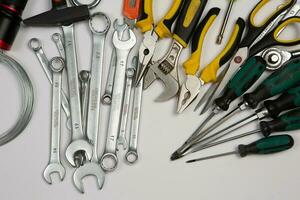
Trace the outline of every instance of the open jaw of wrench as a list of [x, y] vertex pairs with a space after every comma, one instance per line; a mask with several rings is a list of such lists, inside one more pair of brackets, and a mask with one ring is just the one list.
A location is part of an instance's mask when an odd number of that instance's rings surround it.
[[[101, 13], [96, 13], [91, 16], [89, 23], [90, 27], [93, 37], [93, 50], [92, 61], [91, 74], [89, 94], [88, 102], [87, 123], [87, 127], [86, 131], [88, 140], [93, 147], [93, 156], [91, 162], [87, 162], [82, 166], [76, 169], [73, 176], [73, 180], [76, 187], [79, 191], [83, 193], [84, 189], [82, 179], [87, 176], [95, 176], [97, 180], [98, 186], [100, 190], [103, 186], [105, 179], [105, 174], [98, 162], [98, 136], [99, 132], [100, 112], [101, 90], [101, 84], [103, 67], [104, 51], [105, 45], [106, 35], [110, 27], [110, 20], [105, 14]], [[96, 23], [101, 22], [105, 20], [105, 25], [104, 29]]]
[[130, 100], [133, 82], [134, 76], [137, 68], [138, 62], [138, 58], [135, 56], [132, 60], [132, 61], [131, 65], [128, 65], [126, 71], [126, 80], [125, 87], [124, 98], [122, 108], [121, 120], [120, 125], [120, 129], [117, 141], [117, 145], [119, 146], [123, 146], [123, 149], [126, 150], [128, 146], [126, 138], [126, 131], [130, 106]]
[[[49, 61], [45, 54], [43, 50], [42, 45], [40, 40], [36, 38], [31, 38], [33, 39], [30, 39], [28, 44], [30, 48], [31, 49], [32, 49], [41, 65], [43, 70], [46, 75], [46, 76], [49, 81], [51, 85], [52, 83], [52, 75], [53, 73], [49, 66]], [[66, 122], [66, 126], [70, 131], [71, 129], [71, 121], [70, 112], [69, 101], [67, 97], [65, 92], [62, 90], [61, 89], [62, 95], [61, 93], [62, 101], [62, 107], [66, 115], [67, 120]]]
[[67, 26], [62, 26], [64, 37], [65, 44], [66, 60], [67, 71], [69, 92], [70, 103], [71, 119], [72, 124], [71, 128], [72, 134], [72, 138], [71, 142], [68, 146], [65, 153], [67, 159], [71, 166], [76, 167], [80, 161], [77, 158], [76, 154], [80, 153], [85, 160], [90, 160], [93, 152], [92, 147], [89, 143], [85, 138], [82, 128], [81, 108], [80, 99], [79, 85], [78, 74], [78, 66], [77, 62], [75, 40], [74, 29], [74, 25], [72, 24]]
[[59, 51], [60, 56], [65, 59], [65, 52], [64, 45], [62, 37], [60, 33], [55, 33], [52, 35], [52, 39], [56, 46], [58, 51]]
[[51, 124], [51, 143], [50, 158], [49, 163], [45, 170], [43, 174], [45, 179], [47, 183], [52, 184], [51, 174], [57, 173], [62, 181], [65, 176], [65, 169], [62, 165], [60, 161], [60, 148], [61, 126], [61, 101], [62, 75], [62, 71], [64, 67], [64, 60], [59, 57], [54, 57], [50, 62], [50, 66], [53, 73], [52, 96], [52, 101]]
[[128, 56], [131, 50], [136, 44], [136, 37], [132, 30], [129, 29], [129, 40], [124, 41], [118, 37], [118, 33], [115, 31], [113, 35], [113, 43], [116, 49], [117, 59], [116, 69], [114, 82], [112, 102], [111, 106], [107, 132], [106, 145], [104, 153], [102, 156], [100, 163], [103, 169], [107, 171], [112, 171], [116, 168], [118, 163], [118, 159], [116, 154], [117, 140], [120, 124], [120, 118], [121, 114], [124, 91], [125, 76]]
[[[106, 83], [104, 95], [102, 97], [102, 103], [108, 105], [112, 104], [111, 103], [113, 88], [114, 79], [116, 64], [116, 51], [114, 47], [112, 52], [109, 69], [107, 81]], [[116, 19], [113, 24], [115, 31], [117, 31], [119, 38], [122, 38], [125, 31], [128, 27], [127, 24], [123, 23], [120, 23], [118, 19]]]

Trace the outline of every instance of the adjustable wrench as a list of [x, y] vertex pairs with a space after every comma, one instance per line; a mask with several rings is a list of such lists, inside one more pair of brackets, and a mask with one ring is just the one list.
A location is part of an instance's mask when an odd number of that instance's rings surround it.
[[[104, 51], [106, 35], [110, 27], [110, 21], [108, 17], [103, 13], [97, 12], [91, 16], [89, 23], [90, 28], [93, 36], [93, 53], [92, 60], [91, 77], [90, 84], [88, 105], [87, 120], [87, 135], [89, 142], [93, 147], [93, 156], [91, 162], [87, 162], [82, 166], [76, 169], [73, 176], [73, 180], [75, 185], [79, 191], [83, 193], [84, 191], [82, 180], [85, 177], [91, 175], [95, 176], [97, 179], [98, 187], [100, 190], [103, 186], [105, 178], [105, 174], [102, 169], [98, 163], [98, 135], [99, 131], [100, 111], [101, 85], [103, 66]], [[105, 26], [104, 30], [99, 30], [95, 23], [98, 21], [100, 21], [96, 19], [100, 19], [105, 21]]]
[[[113, 88], [114, 79], [116, 64], [116, 51], [114, 47], [112, 52], [109, 69], [107, 82], [105, 88], [105, 92], [103, 96], [102, 97], [102, 103], [109, 105], [111, 104]], [[119, 39], [120, 38], [122, 38], [125, 30], [127, 30], [128, 27], [126, 23], [120, 24], [118, 20], [119, 19], [116, 19], [113, 24], [115, 31], [117, 31]]]
[[[29, 45], [30, 49], [32, 49], [41, 65], [45, 74], [46, 74], [48, 81], [49, 79], [50, 84], [52, 84], [52, 71], [49, 67], [49, 61], [46, 56], [43, 50], [42, 45], [40, 40], [36, 38], [32, 38], [31, 40], [30, 38]], [[62, 90], [61, 89], [62, 95], [61, 93], [62, 101], [62, 106], [67, 118], [66, 125], [66, 126], [70, 131], [71, 127], [71, 122], [69, 106], [69, 101], [64, 91]]]
[[62, 165], [60, 161], [60, 148], [61, 126], [61, 100], [62, 89], [61, 91], [62, 83], [62, 71], [64, 67], [64, 60], [59, 57], [54, 57], [50, 62], [50, 67], [53, 74], [52, 78], [53, 82], [52, 87], [52, 102], [51, 125], [51, 147], [49, 164], [44, 171], [43, 175], [47, 183], [52, 184], [51, 174], [58, 173], [60, 177], [61, 181], [65, 178], [65, 169]]
[[83, 131], [86, 135], [86, 131], [87, 113], [88, 106], [89, 92], [90, 80], [91, 74], [89, 71], [83, 70], [79, 72], [80, 89], [80, 93], [81, 105], [82, 111], [81, 110], [82, 119], [82, 123]]
[[124, 94], [125, 78], [126, 69], [128, 56], [131, 50], [136, 44], [136, 37], [132, 30], [129, 29], [129, 40], [125, 41], [118, 37], [117, 31], [114, 32], [113, 39], [113, 43], [116, 49], [117, 59], [116, 69], [114, 81], [112, 101], [109, 121], [106, 142], [106, 147], [103, 155], [100, 162], [103, 169], [107, 171], [112, 171], [116, 168], [118, 163], [118, 159], [116, 153], [117, 139], [119, 131], [120, 123], [120, 119], [122, 107], [123, 98]]
[[52, 35], [52, 39], [56, 46], [58, 51], [59, 51], [60, 56], [65, 59], [65, 52], [64, 45], [61, 34], [59, 33], [55, 33]]

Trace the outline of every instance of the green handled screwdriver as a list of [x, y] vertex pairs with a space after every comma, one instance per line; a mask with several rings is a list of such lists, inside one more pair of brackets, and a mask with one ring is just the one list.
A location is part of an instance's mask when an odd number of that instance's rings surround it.
[[220, 157], [230, 155], [237, 154], [242, 157], [245, 157], [252, 154], [259, 155], [270, 154], [279, 152], [287, 150], [293, 147], [294, 143], [294, 142], [293, 138], [289, 135], [280, 135], [276, 136], [272, 136], [258, 140], [248, 145], [239, 145], [236, 151], [229, 152], [210, 156], [191, 160], [186, 161], [186, 163], [191, 163], [204, 160]]

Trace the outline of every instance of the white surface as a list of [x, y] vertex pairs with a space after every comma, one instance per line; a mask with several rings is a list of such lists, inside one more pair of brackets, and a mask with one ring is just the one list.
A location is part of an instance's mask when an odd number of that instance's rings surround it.
[[[139, 146], [140, 161], [135, 166], [129, 166], [123, 162], [123, 151], [119, 156], [120, 162], [116, 172], [107, 174], [103, 191], [97, 191], [93, 176], [84, 180], [86, 193], [82, 195], [73, 187], [72, 180], [73, 169], [68, 166], [63, 156], [63, 163], [67, 168], [67, 173], [64, 181], [50, 186], [42, 179], [42, 173], [48, 162], [49, 153], [50, 101], [50, 86], [35, 56], [27, 46], [28, 40], [33, 37], [41, 38], [45, 50], [49, 58], [59, 54], [50, 38], [53, 33], [60, 30], [56, 28], [22, 28], [15, 42], [13, 49], [9, 54], [25, 66], [33, 81], [36, 88], [36, 104], [34, 116], [28, 127], [17, 139], [2, 147], [0, 152], [1, 162], [0, 178], [1, 199], [6, 200], [29, 199], [33, 200], [72, 199], [117, 199], [130, 200], [171, 199], [175, 200], [188, 199], [196, 199], [215, 200], [219, 199], [242, 200], [298, 200], [300, 195], [299, 188], [300, 181], [299, 164], [299, 148], [300, 135], [294, 135], [296, 141], [295, 148], [287, 152], [271, 156], [259, 157], [253, 156], [243, 159], [232, 156], [189, 165], [184, 163], [185, 159], [174, 162], [169, 161], [170, 155], [192, 132], [206, 116], [199, 117], [193, 110], [195, 103], [185, 112], [180, 115], [175, 114], [176, 99], [163, 103], [154, 103], [154, 99], [163, 90], [159, 81], [144, 93], [144, 101]], [[5, 130], [12, 123], [17, 112], [18, 97], [14, 77], [2, 68], [0, 74], [2, 82], [0, 88], [2, 92], [1, 103], [1, 130]], [[76, 27], [79, 65], [84, 69], [88, 69], [91, 51], [90, 36], [86, 23], [79, 23]], [[225, 10], [224, 8], [206, 39], [203, 64], [207, 64], [223, 48], [214, 44]], [[258, 0], [239, 0], [234, 7], [234, 12], [231, 18], [227, 29], [226, 36], [230, 35], [230, 31], [237, 16], [245, 18]], [[108, 14], [112, 21], [117, 17], [121, 17], [122, 0], [102, 0], [99, 10]], [[50, 1], [30, 0], [24, 13], [24, 18], [31, 16], [50, 9]], [[190, 158], [231, 150], [234, 143], [230, 143], [222, 146], [191, 155]], [[163, 1], [155, 0], [156, 20], [164, 14], [172, 0]], [[108, 107], [103, 106], [100, 140], [104, 144], [106, 133], [106, 121], [108, 114]], [[105, 56], [105, 78], [109, 64], [111, 49], [111, 30], [108, 35]], [[170, 40], [165, 40], [159, 44], [158, 52], [155, 57], [161, 56], [168, 48]], [[211, 7], [215, 6], [226, 7], [227, 1], [216, 0], [209, 2], [205, 12]], [[63, 129], [62, 151], [64, 151], [70, 139], [68, 131]], [[186, 50], [181, 58], [181, 64], [187, 57], [190, 51]], [[244, 128], [240, 133], [255, 128], [255, 124]], [[247, 143], [253, 141], [258, 135], [242, 140]], [[266, 7], [267, 12], [271, 7]], [[6, 80], [9, 84], [3, 84]], [[103, 144], [99, 149], [103, 150]], [[226, 44], [226, 39], [222, 44]]]

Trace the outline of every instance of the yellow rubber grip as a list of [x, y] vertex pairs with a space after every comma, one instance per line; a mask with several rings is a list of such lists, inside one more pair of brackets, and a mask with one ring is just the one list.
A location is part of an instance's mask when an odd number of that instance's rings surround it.
[[141, 32], [144, 33], [151, 30], [153, 27], [154, 22], [153, 13], [152, 0], [145, 0], [141, 3], [143, 3], [142, 7], [141, 16], [137, 22], [136, 25], [139, 29], [140, 27]]
[[275, 30], [273, 36], [273, 37], [278, 43], [287, 44], [291, 43], [295, 43], [299, 41], [300, 41], [300, 38], [291, 39], [289, 40], [279, 39], [278, 37], [280, 32], [285, 28], [290, 25], [294, 23], [298, 23], [299, 25], [300, 21], [300, 18], [298, 17], [291, 17], [293, 18], [289, 18], [281, 23]]
[[158, 24], [155, 29], [155, 31], [159, 37], [159, 38], [172, 37], [172, 33], [171, 30], [172, 26], [178, 15], [182, 4], [183, 0], [172, 0], [174, 1], [173, 4], [170, 9], [164, 17]]
[[240, 30], [240, 26], [236, 24], [234, 28], [234, 30], [226, 46], [222, 52], [208, 65], [205, 68], [202, 72], [201, 75], [200, 79], [205, 83], [214, 82], [217, 80], [217, 72], [221, 66], [220, 65], [221, 60], [232, 48], [239, 34]]

